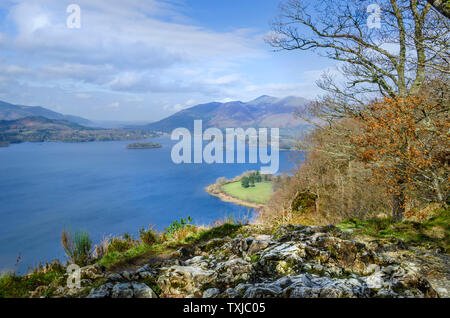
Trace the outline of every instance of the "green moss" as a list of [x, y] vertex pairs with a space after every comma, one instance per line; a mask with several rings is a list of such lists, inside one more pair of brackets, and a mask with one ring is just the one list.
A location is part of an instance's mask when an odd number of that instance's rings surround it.
[[251, 264], [252, 263], [256, 263], [260, 261], [260, 255], [256, 254], [251, 255], [249, 256]]
[[119, 252], [117, 251], [105, 254], [102, 259], [98, 261], [98, 264], [102, 265], [108, 268], [120, 262], [126, 263], [126, 262], [138, 257], [143, 254], [152, 251], [157, 252], [161, 252], [166, 248], [163, 244], [159, 244], [151, 246], [144, 243], [135, 246], [124, 252]]
[[216, 238], [222, 238], [228, 236], [233, 237], [237, 234], [235, 233], [243, 226], [234, 224], [227, 223], [223, 225], [218, 227], [217, 227], [201, 232], [198, 238], [198, 240], [202, 241], [205, 240], [210, 240]]
[[183, 246], [203, 241], [207, 241], [216, 238], [222, 238], [228, 236], [235, 237], [235, 233], [243, 226], [229, 223], [226, 223], [221, 226], [189, 233], [182, 241], [176, 241], [172, 240], [150, 246], [146, 244], [142, 243], [132, 247], [124, 252], [114, 251], [115, 252], [106, 253], [97, 263], [104, 266], [108, 269], [115, 265], [132, 263], [137, 258], [150, 254], [159, 255], [171, 253]]
[[317, 196], [311, 193], [307, 192], [302, 192], [297, 195], [292, 202], [291, 206], [292, 210], [293, 211], [302, 212], [311, 207], [314, 206], [317, 198]]
[[[0, 278], [0, 298], [12, 298], [29, 297], [31, 292], [35, 290], [38, 286], [47, 286], [53, 282], [60, 283], [62, 282], [63, 272], [49, 272], [45, 273], [39, 272], [34, 272], [28, 275], [24, 276], [18, 276], [11, 274], [3, 274]], [[52, 293], [49, 290], [48, 293]]]
[[448, 253], [450, 250], [450, 211], [449, 207], [444, 207], [434, 212], [434, 216], [421, 223], [406, 220], [402, 222], [396, 222], [393, 218], [377, 219], [361, 220], [353, 218], [341, 223], [337, 226], [342, 230], [357, 235], [366, 235], [378, 238], [383, 238], [387, 239], [396, 238], [408, 243], [419, 245], [441, 247]]

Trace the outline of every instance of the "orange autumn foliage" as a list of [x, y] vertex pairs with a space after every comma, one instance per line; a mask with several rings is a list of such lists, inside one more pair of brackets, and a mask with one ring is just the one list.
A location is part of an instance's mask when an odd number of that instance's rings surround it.
[[357, 119], [360, 126], [360, 133], [350, 138], [358, 158], [372, 169], [374, 181], [381, 182], [388, 186], [389, 191], [394, 194], [398, 194], [421, 189], [432, 194], [434, 201], [445, 201], [448, 188], [449, 132], [450, 124], [448, 116], [448, 106], [436, 101], [425, 94], [419, 97], [388, 98], [372, 103]]

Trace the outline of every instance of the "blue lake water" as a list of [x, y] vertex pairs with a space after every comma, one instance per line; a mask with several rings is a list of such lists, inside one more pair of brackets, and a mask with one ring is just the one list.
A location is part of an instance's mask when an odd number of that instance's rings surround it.
[[[187, 164], [177, 165], [171, 162], [171, 147], [174, 143], [166, 136], [149, 141], [163, 143], [162, 149], [130, 150], [125, 148], [130, 141], [81, 143], [24, 143], [0, 149], [0, 271], [13, 269], [20, 252], [22, 259], [18, 269], [22, 273], [39, 262], [57, 258], [64, 259], [64, 253], [61, 247], [60, 238], [62, 228], [83, 229], [89, 232], [95, 244], [109, 234], [119, 235], [125, 232], [136, 234], [140, 227], [154, 224], [160, 231], [176, 219], [190, 215], [196, 224], [210, 224], [229, 215], [244, 216], [250, 214], [247, 208], [224, 202], [208, 194], [204, 188], [220, 177], [232, 178], [247, 170], [260, 169], [258, 164]], [[291, 153], [280, 152], [280, 172], [288, 172], [294, 165]]]

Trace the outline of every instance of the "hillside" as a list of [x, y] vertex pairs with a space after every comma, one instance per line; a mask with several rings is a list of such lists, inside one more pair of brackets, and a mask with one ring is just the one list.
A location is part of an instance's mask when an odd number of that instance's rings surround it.
[[303, 110], [309, 101], [300, 97], [295, 97], [277, 98], [269, 96], [262, 96], [249, 102], [234, 101], [225, 103], [214, 102], [195, 106], [181, 111], [169, 117], [157, 122], [146, 125], [144, 128], [157, 131], [170, 132], [174, 129], [180, 127], [184, 127], [193, 130], [194, 120], [203, 120], [203, 128], [214, 127], [220, 128], [237, 127], [247, 128], [248, 127], [258, 127], [279, 128], [285, 131], [295, 128], [297, 128], [307, 125], [304, 121], [297, 119], [293, 116], [294, 111], [299, 110]]
[[[71, 289], [67, 287], [66, 267], [56, 260], [25, 276], [5, 275], [0, 279], [0, 297], [77, 297], [100, 298], [178, 298], [182, 297], [227, 298], [397, 298], [448, 297], [449, 283], [448, 256], [442, 247], [448, 239], [443, 240], [431, 231], [430, 236], [422, 235], [419, 227], [423, 226], [438, 229], [448, 227], [448, 209], [442, 209], [422, 225], [412, 222], [390, 223], [396, 227], [390, 236], [368, 235], [347, 227], [290, 225], [269, 227], [261, 225], [246, 225], [235, 223], [231, 220], [224, 224], [211, 228], [201, 228], [187, 224], [160, 234], [141, 230], [140, 235], [142, 241], [121, 237], [112, 238], [107, 244], [96, 248], [98, 258], [90, 259], [89, 265], [81, 268], [81, 289]], [[420, 236], [420, 240], [399, 239], [405, 229]], [[379, 219], [372, 221], [378, 224], [387, 222]]]
[[0, 120], [14, 120], [27, 117], [34, 116], [39, 116], [44, 117], [49, 119], [64, 120], [70, 121], [81, 125], [85, 125], [89, 126], [94, 124], [92, 122], [86, 119], [80, 117], [69, 115], [64, 115], [50, 110], [40, 106], [27, 106], [17, 105], [11, 104], [0, 100]]
[[14, 120], [0, 120], [0, 142], [7, 143], [34, 142], [54, 141], [71, 142], [101, 141], [120, 140], [133, 140], [151, 138], [157, 135], [152, 132], [145, 132], [133, 130], [105, 129], [100, 129], [87, 127], [65, 120], [56, 120], [47, 118], [40, 116], [32, 116]]

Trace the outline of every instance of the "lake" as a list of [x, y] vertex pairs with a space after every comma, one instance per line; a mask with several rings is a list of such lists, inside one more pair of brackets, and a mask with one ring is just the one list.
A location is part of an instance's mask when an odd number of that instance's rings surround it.
[[[60, 241], [62, 228], [75, 230], [80, 229], [88, 231], [95, 244], [110, 234], [117, 235], [127, 232], [137, 235], [138, 229], [151, 223], [161, 231], [173, 221], [182, 217], [192, 216], [196, 224], [207, 225], [227, 216], [243, 217], [253, 212], [247, 208], [224, 202], [208, 194], [204, 188], [220, 177], [232, 178], [248, 170], [260, 169], [258, 164], [173, 164], [171, 158], [171, 148], [174, 143], [168, 136], [149, 140], [163, 144], [162, 149], [129, 150], [126, 146], [134, 141], [78, 143], [23, 143], [0, 149], [0, 271], [13, 270], [20, 252], [22, 259], [18, 268], [21, 274], [37, 263], [57, 258], [63, 260], [64, 256]], [[280, 172], [287, 172], [295, 166], [289, 152], [280, 152]]]

